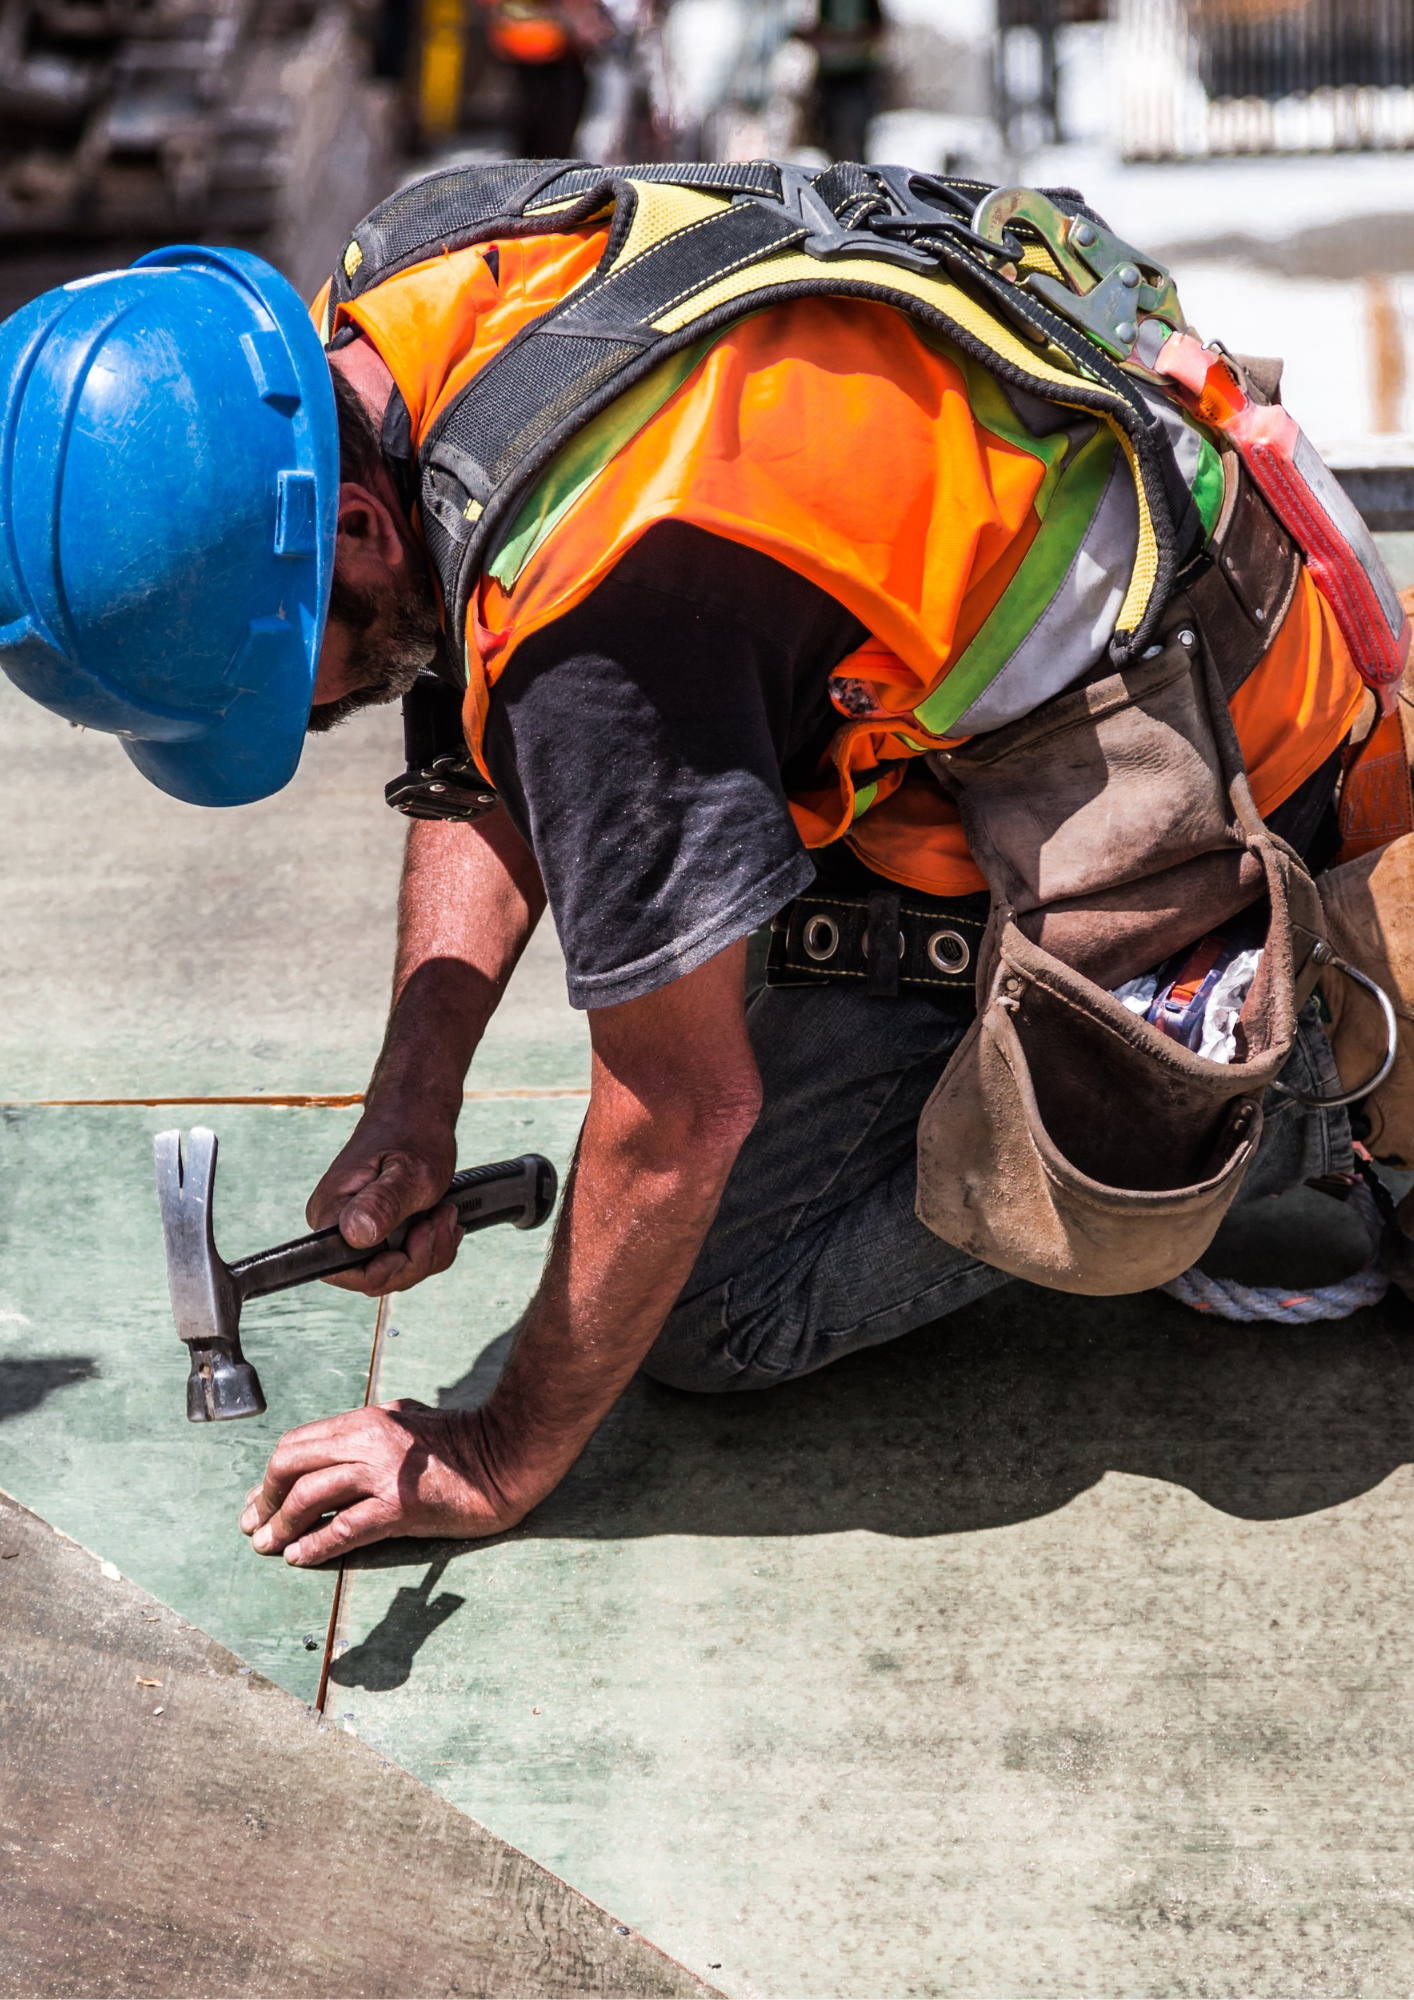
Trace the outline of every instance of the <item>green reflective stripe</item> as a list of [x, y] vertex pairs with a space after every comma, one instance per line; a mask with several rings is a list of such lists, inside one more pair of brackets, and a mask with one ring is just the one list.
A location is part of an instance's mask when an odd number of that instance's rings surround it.
[[878, 793], [878, 784], [875, 780], [855, 792], [853, 804], [852, 819], [857, 819], [873, 805]]
[[710, 348], [731, 328], [707, 337], [667, 359], [587, 424], [556, 456], [517, 514], [506, 537], [484, 573], [509, 590], [537, 550], [604, 467], [651, 420], [694, 371]]
[[1198, 467], [1192, 486], [1192, 497], [1203, 524], [1205, 538], [1211, 537], [1220, 515], [1224, 494], [1224, 479], [1220, 455], [1205, 435], [1201, 438]]
[[1107, 425], [1095, 433], [1074, 455], [1062, 472], [1041, 529], [995, 608], [939, 687], [913, 710], [918, 723], [934, 735], [944, 735], [986, 689], [1034, 627], [1063, 584], [1081, 548], [1112, 473], [1118, 445]]

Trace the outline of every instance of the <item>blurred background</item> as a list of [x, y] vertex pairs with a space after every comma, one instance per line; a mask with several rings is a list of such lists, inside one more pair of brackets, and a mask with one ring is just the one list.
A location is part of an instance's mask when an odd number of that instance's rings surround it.
[[42, 289], [178, 238], [258, 247], [312, 295], [354, 221], [393, 186], [444, 161], [571, 153], [606, 161], [767, 156], [815, 164], [846, 156], [1080, 188], [1119, 232], [1173, 264], [1191, 321], [1235, 348], [1287, 357], [1287, 401], [1328, 452], [1407, 458], [1414, 406], [1408, 356], [1414, 311], [1414, 0], [0, 0], [0, 313]]

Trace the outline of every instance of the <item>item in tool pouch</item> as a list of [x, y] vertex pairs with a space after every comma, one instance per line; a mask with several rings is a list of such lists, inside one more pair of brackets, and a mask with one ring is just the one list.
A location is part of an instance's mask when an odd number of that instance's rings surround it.
[[1214, 932], [1154, 969], [1114, 989], [1115, 998], [1167, 1036], [1208, 1060], [1228, 1064], [1238, 1057], [1239, 1015], [1261, 960], [1262, 951]]

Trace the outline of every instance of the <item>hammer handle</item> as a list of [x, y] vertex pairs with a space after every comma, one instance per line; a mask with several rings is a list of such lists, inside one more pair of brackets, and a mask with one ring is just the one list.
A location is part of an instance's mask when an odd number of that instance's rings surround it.
[[[503, 1222], [530, 1229], [546, 1220], [556, 1199], [557, 1177], [553, 1165], [542, 1156], [532, 1154], [510, 1161], [483, 1165], [455, 1174], [443, 1199], [454, 1201], [462, 1228], [471, 1232]], [[400, 1249], [409, 1231], [432, 1212], [428, 1210], [407, 1219], [372, 1249], [356, 1249], [345, 1241], [336, 1225], [250, 1256], [228, 1267], [241, 1301], [266, 1295], [365, 1265], [387, 1249]]]

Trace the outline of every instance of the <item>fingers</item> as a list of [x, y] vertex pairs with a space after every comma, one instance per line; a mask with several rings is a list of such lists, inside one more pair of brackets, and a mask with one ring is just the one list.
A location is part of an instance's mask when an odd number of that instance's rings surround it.
[[345, 1202], [375, 1177], [379, 1169], [381, 1153], [375, 1151], [361, 1157], [345, 1149], [334, 1161], [318, 1183], [306, 1206], [306, 1218], [310, 1226], [316, 1229], [330, 1226], [337, 1218]]
[[525, 1509], [508, 1507], [480, 1472], [477, 1451], [462, 1434], [468, 1422], [406, 1398], [303, 1426], [279, 1441], [261, 1486], [251, 1494], [240, 1524], [260, 1554], [280, 1555], [293, 1566], [311, 1566], [394, 1534], [480, 1536], [503, 1532], [521, 1518]]
[[427, 1162], [408, 1153], [392, 1152], [384, 1155], [377, 1174], [352, 1193], [338, 1212], [338, 1225], [346, 1241], [356, 1248], [372, 1248], [411, 1215], [430, 1207], [445, 1190], [445, 1181], [436, 1186]]
[[326, 1525], [287, 1546], [283, 1556], [288, 1565], [305, 1567], [314, 1566], [385, 1538], [391, 1533], [402, 1532], [396, 1510], [380, 1499], [367, 1498], [335, 1515]]
[[342, 1463], [357, 1458], [355, 1438], [366, 1417], [364, 1411], [354, 1411], [296, 1428], [283, 1436], [269, 1459], [261, 1485], [251, 1491], [239, 1521], [243, 1533], [252, 1534], [276, 1513], [294, 1483], [303, 1475], [329, 1465]]
[[307, 1203], [306, 1214], [311, 1227], [325, 1227], [342, 1218], [347, 1206], [377, 1184], [369, 1214], [376, 1231], [356, 1247], [368, 1247], [408, 1215], [429, 1207], [446, 1188], [455, 1157], [455, 1142], [452, 1134], [430, 1129], [422, 1141], [413, 1129], [410, 1143], [385, 1143], [390, 1135], [362, 1124], [324, 1174]]
[[408, 1289], [451, 1266], [464, 1233], [454, 1205], [446, 1201], [409, 1231], [402, 1250], [383, 1252], [359, 1268], [332, 1276], [324, 1281], [336, 1287], [374, 1297]]
[[327, 1466], [298, 1478], [286, 1495], [281, 1505], [252, 1535], [252, 1547], [262, 1555], [278, 1554], [326, 1514], [369, 1496], [368, 1469], [353, 1463]]

